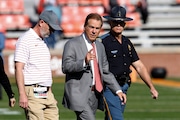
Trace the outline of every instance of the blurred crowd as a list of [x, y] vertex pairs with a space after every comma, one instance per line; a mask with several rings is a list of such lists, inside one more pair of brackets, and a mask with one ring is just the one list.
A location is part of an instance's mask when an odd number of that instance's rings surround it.
[[[112, 7], [117, 6], [115, 5], [120, 5], [126, 8], [127, 12], [131, 13], [133, 12], [137, 12], [141, 13], [141, 18], [143, 22], [142, 22], [143, 24], [147, 23], [148, 17], [148, 9], [147, 0], [138, 0], [137, 4], [131, 4], [130, 0], [98, 0], [101, 1], [102, 5], [104, 8], [104, 14], [109, 14], [110, 11]], [[53, 10], [56, 14], [58, 17], [60, 25], [61, 25], [62, 21], [63, 13], [62, 9], [63, 5], [71, 4], [69, 3], [75, 3], [75, 1], [70, 1], [72, 0], [64, 0], [64, 4], [62, 1], [56, 0], [37, 0], [39, 1], [36, 1], [34, 8], [35, 7], [36, 14], [38, 15], [44, 10]], [[54, 49], [56, 43], [61, 39], [62, 39], [63, 33], [63, 31], [57, 31], [49, 37], [45, 39], [46, 42], [49, 48]], [[68, 2], [65, 4], [66, 1]]]

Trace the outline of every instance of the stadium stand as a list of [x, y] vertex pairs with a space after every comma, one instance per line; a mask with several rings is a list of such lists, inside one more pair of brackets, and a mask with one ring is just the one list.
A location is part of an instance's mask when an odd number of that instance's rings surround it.
[[127, 22], [127, 27], [129, 28], [133, 28], [141, 26], [141, 19], [140, 21], [141, 17], [140, 14], [136, 12], [131, 12], [127, 13], [127, 16], [133, 18], [133, 21], [131, 21]]
[[176, 3], [180, 5], [180, 0], [176, 0]]
[[2, 14], [6, 14], [11, 12], [11, 8], [9, 7], [10, 5], [9, 6], [9, 1], [5, 0], [0, 0], [0, 13]]
[[4, 15], [0, 15], [0, 24], [3, 24], [7, 31], [8, 30], [16, 30], [16, 26], [15, 15], [11, 14], [2, 14]]
[[8, 30], [20, 30], [24, 29], [23, 30], [28, 28], [32, 26], [31, 25], [29, 21], [29, 16], [21, 14], [2, 14], [4, 15], [0, 15], [0, 24], [3, 24], [7, 31]]
[[75, 6], [73, 5], [84, 6], [88, 6], [99, 5], [106, 4], [103, 2], [108, 2], [108, 0], [58, 0], [58, 3], [62, 5], [62, 6], [67, 5], [72, 5]]
[[16, 25], [17, 29], [22, 30], [22, 29], [25, 30], [29, 28], [30, 26], [31, 28], [31, 22], [30, 24], [29, 16], [24, 14], [17, 14], [19, 15], [15, 15], [15, 19], [16, 23], [17, 27]]
[[24, 12], [24, 1], [22, 0], [0, 0], [0, 13], [3, 14], [20, 14]]
[[[17, 14], [23, 14], [24, 10], [24, 0], [10, 0], [10, 7], [12, 11], [12, 13]], [[9, 0], [5, 0], [7, 1]]]
[[5, 44], [5, 49], [8, 50], [14, 50], [15, 48], [15, 46], [17, 39], [6, 39]]
[[79, 35], [83, 30], [83, 25], [85, 18], [87, 15], [88, 14], [92, 12], [96, 12], [100, 14], [101, 15], [105, 14], [104, 13], [104, 9], [103, 6], [97, 5], [99, 6], [92, 6], [88, 5], [90, 6], [63, 6], [62, 9], [63, 12], [62, 17], [62, 22], [61, 26], [63, 30], [63, 33], [66, 38], [68, 38]]
[[[65, 38], [68, 38], [79, 35], [83, 30], [83, 24], [84, 20], [88, 13], [92, 12], [96, 12], [103, 16], [105, 13], [104, 9], [104, 4], [108, 4], [103, 2], [108, 2], [108, 0], [58, 0], [58, 2], [62, 7], [63, 14], [62, 17], [62, 23], [61, 25], [63, 29], [63, 31]], [[126, 27], [133, 28], [141, 25], [140, 19], [140, 15], [139, 13], [135, 11], [135, 6], [131, 4], [129, 0], [127, 0], [126, 3], [126, 4], [128, 8], [128, 16], [134, 18], [134, 21], [128, 23]], [[106, 22], [104, 18], [105, 24], [107, 24], [107, 20]], [[105, 25], [103, 26], [108, 26], [106, 25]]]
[[0, 32], [5, 33], [6, 33], [6, 30], [4, 26], [2, 25], [4, 24], [0, 24]]
[[0, 25], [2, 29], [2, 26], [5, 32], [4, 33], [6, 37], [5, 45], [5, 49], [11, 49], [11, 50], [15, 48], [14, 46], [17, 39], [17, 37], [16, 37], [10, 36], [12, 37], [7, 36], [9, 30], [10, 31], [14, 32], [17, 31], [22, 30], [22, 31], [27, 29], [27, 28], [31, 27], [31, 25], [30, 20], [28, 15], [24, 14], [24, 0], [0, 0]]
[[152, 47], [167, 46], [171, 47], [173, 44], [173, 46], [177, 46], [180, 45], [180, 24], [179, 19], [180, 21], [180, 17], [179, 10], [180, 12], [180, 7], [177, 5], [176, 0], [166, 0], [166, 2], [163, 0], [150, 0], [148, 1], [149, 9], [149, 14], [148, 23], [140, 26], [138, 29], [136, 26], [136, 29], [132, 31], [127, 30], [123, 33], [128, 36], [134, 44], [135, 46], [144, 47]]
[[[134, 18], [134, 21], [130, 22], [126, 25], [126, 29], [123, 34], [129, 37], [136, 47], [144, 47], [165, 46], [180, 45], [180, 21], [179, 23], [180, 17], [179, 13], [180, 9], [178, 0], [165, 0], [167, 1], [161, 0], [148, 0], [149, 8], [149, 16], [147, 24], [141, 24], [140, 15], [135, 9], [134, 7], [128, 8], [127, 16]], [[102, 15], [104, 15], [104, 9], [101, 1], [109, 1], [107, 0], [58, 0], [60, 5], [61, 5], [63, 10], [63, 14], [62, 27], [64, 31], [64, 39], [67, 40], [70, 38], [80, 34], [83, 29], [83, 23], [86, 15], [90, 12], [97, 12]], [[11, 6], [5, 1], [15, 1], [13, 0], [0, 0], [0, 18], [1, 25], [4, 21], [9, 22], [10, 27], [15, 29], [12, 31], [7, 30], [6, 35], [7, 39], [13, 39], [18, 37], [25, 31], [19, 31], [20, 27], [14, 26], [15, 21], [8, 15], [17, 15], [17, 12], [13, 13], [10, 9], [5, 7]], [[22, 15], [26, 14], [27, 19], [25, 23], [29, 21], [27, 13], [32, 20], [36, 16], [33, 12], [34, 7], [33, 5], [33, 1], [25, 0], [17, 0], [23, 2], [23, 7], [25, 8], [22, 13], [18, 13], [18, 14]], [[109, 29], [107, 22], [103, 18], [104, 22], [103, 29], [101, 33], [102, 34], [106, 33]], [[127, 0], [128, 6], [135, 6], [138, 0]], [[1, 19], [3, 15], [10, 17], [6, 20]], [[18, 23], [22, 26], [21, 22]], [[25, 29], [28, 25], [26, 27], [22, 28]]]

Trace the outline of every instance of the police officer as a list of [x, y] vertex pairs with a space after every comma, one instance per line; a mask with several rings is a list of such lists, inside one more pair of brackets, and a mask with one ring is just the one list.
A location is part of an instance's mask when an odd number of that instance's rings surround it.
[[[114, 75], [120, 86], [121, 86], [124, 93], [127, 93], [128, 88], [130, 87], [131, 81], [129, 74], [131, 73], [130, 66], [132, 65], [140, 76], [141, 78], [146, 84], [149, 88], [152, 96], [155, 99], [159, 98], [158, 97], [158, 93], [153, 84], [145, 66], [139, 58], [133, 45], [129, 39], [123, 35], [122, 34], [126, 24], [126, 21], [130, 21], [134, 19], [127, 17], [126, 16], [126, 9], [120, 6], [116, 6], [112, 8], [112, 9], [109, 16], [102, 16], [107, 19], [111, 28], [110, 27], [110, 32], [109, 32], [101, 37], [102, 39], [102, 43], [104, 44], [107, 56], [109, 62], [109, 66], [110, 70]], [[105, 115], [105, 120], [123, 120], [123, 114], [125, 106], [125, 104], [122, 104], [120, 99], [114, 94], [110, 91], [108, 87], [105, 88], [104, 94], [106, 105], [107, 105]]]

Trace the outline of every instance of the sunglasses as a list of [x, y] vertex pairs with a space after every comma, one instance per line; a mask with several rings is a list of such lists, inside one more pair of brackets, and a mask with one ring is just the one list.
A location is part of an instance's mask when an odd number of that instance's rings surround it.
[[120, 25], [120, 26], [124, 27], [126, 23], [123, 21], [122, 21], [115, 20], [111, 22], [116, 26]]

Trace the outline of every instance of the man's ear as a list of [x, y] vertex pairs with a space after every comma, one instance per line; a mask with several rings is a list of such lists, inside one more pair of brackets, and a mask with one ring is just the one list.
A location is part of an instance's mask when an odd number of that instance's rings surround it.
[[43, 20], [39, 20], [38, 24], [41, 28], [42, 25], [41, 25], [44, 21]]

